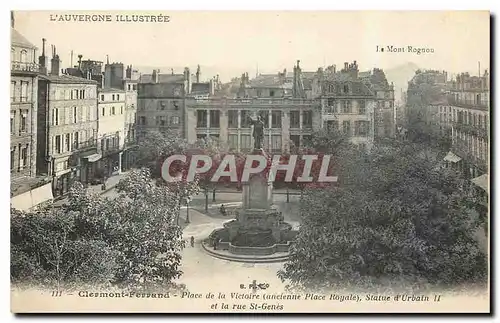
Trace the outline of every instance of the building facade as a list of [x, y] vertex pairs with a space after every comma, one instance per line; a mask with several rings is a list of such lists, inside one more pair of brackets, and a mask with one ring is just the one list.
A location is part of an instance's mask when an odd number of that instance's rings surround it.
[[339, 130], [350, 138], [351, 142], [361, 147], [369, 149], [373, 146], [375, 135], [375, 115], [377, 104], [380, 102], [373, 91], [370, 88], [362, 79], [358, 77], [358, 67], [355, 61], [351, 64], [345, 63], [344, 68], [339, 72], [335, 71], [337, 67], [333, 66], [325, 71], [321, 69], [318, 72], [319, 82], [315, 82], [319, 88], [315, 92], [319, 93], [321, 104], [322, 126], [328, 130]]
[[[62, 196], [68, 193], [73, 181], [79, 181], [85, 184], [91, 179], [95, 171], [95, 167], [92, 162], [96, 157], [97, 151], [97, 83], [92, 80], [60, 73], [60, 60], [53, 46], [50, 73], [41, 75], [38, 88], [39, 96], [38, 122], [40, 126], [38, 132], [38, 172], [52, 177], [52, 189], [55, 197]], [[40, 58], [41, 64], [45, 69], [46, 58], [43, 52]]]
[[[41, 71], [40, 66], [36, 61], [36, 47], [20, 34], [15, 28], [11, 19], [11, 77], [10, 100], [10, 163], [11, 185], [11, 205], [16, 208], [23, 209], [28, 209], [38, 204], [52, 199], [52, 194], [50, 188], [50, 180], [45, 176], [38, 176], [37, 171], [37, 136], [38, 126], [37, 122], [38, 100], [38, 78]], [[34, 190], [37, 198], [33, 199]]]
[[97, 163], [100, 174], [98, 175], [106, 177], [110, 176], [114, 173], [120, 173], [122, 169], [122, 161], [125, 142], [126, 91], [121, 89], [109, 88], [103, 88], [98, 90], [97, 112], [98, 110], [98, 150], [102, 157]]
[[490, 89], [489, 74], [486, 70], [481, 77], [475, 76], [471, 76], [467, 73], [463, 73], [457, 76], [451, 85], [448, 101], [449, 105], [448, 109], [451, 110], [451, 130], [452, 147], [451, 151], [454, 155], [452, 161], [464, 174], [467, 178], [475, 178], [488, 173], [490, 118], [489, 120], [490, 98]]

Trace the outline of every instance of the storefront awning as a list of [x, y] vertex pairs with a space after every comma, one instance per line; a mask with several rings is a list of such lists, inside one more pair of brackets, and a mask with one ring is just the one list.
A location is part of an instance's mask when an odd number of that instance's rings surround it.
[[471, 180], [474, 184], [481, 188], [485, 191], [488, 192], [488, 174], [484, 174]]
[[11, 206], [16, 209], [22, 210], [23, 211], [27, 211], [36, 206], [42, 203], [54, 200], [53, 199], [52, 188], [52, 183], [47, 183], [47, 184], [32, 190], [19, 195], [15, 196], [11, 198]]
[[101, 159], [102, 155], [100, 154], [93, 154], [88, 156], [82, 157], [88, 160], [90, 162], [95, 162]]
[[447, 161], [454, 163], [456, 163], [460, 161], [461, 159], [460, 157], [451, 152], [447, 152], [449, 153], [445, 156], [444, 160]]

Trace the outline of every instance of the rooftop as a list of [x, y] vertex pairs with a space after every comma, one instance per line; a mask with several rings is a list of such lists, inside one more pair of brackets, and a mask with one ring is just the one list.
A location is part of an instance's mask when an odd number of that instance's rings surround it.
[[16, 30], [13, 28], [11, 28], [11, 44], [23, 47], [34, 49], [37, 47], [30, 42], [22, 35]]
[[68, 75], [62, 74], [64, 75], [53, 75], [49, 74], [51, 75], [41, 75], [40, 74], [39, 79], [48, 81], [54, 83], [76, 84], [97, 84], [97, 82], [93, 80], [88, 79], [75, 76]]
[[119, 89], [107, 87], [105, 88], [101, 88], [97, 91], [100, 93], [114, 93], [119, 92], [121, 93], [126, 91], [122, 89]]

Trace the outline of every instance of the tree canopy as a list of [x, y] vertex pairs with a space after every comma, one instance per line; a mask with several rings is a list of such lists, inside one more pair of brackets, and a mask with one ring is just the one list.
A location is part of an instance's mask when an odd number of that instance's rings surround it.
[[347, 162], [342, 162], [338, 170], [339, 186], [320, 189], [311, 189], [303, 197], [301, 207], [303, 222], [296, 240], [291, 249], [291, 256], [278, 276], [295, 286], [318, 289], [343, 287], [352, 288], [387, 287], [390, 282], [399, 287], [460, 284], [475, 281], [484, 281], [487, 273], [487, 259], [473, 237], [477, 224], [471, 218], [469, 203], [470, 193], [463, 181], [448, 170], [440, 167], [434, 153], [418, 145], [395, 143], [390, 146], [374, 148], [371, 154], [351, 153]]

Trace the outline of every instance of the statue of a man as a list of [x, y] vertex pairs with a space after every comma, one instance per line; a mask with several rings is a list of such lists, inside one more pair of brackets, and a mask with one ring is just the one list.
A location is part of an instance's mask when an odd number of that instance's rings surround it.
[[250, 123], [254, 126], [253, 131], [254, 145], [254, 149], [261, 149], [262, 147], [262, 142], [264, 135], [264, 124], [260, 116], [258, 116], [256, 121], [250, 118]]

